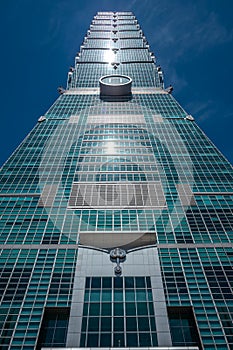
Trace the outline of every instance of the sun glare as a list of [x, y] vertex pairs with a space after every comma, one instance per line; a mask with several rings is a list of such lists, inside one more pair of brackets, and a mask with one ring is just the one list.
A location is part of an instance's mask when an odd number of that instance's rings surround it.
[[115, 55], [113, 51], [110, 49], [111, 50], [106, 50], [104, 54], [104, 61], [108, 62], [110, 64], [114, 62]]

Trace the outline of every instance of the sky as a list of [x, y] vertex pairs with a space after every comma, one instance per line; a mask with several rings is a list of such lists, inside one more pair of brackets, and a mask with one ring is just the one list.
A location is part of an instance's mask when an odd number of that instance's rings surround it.
[[1, 72], [0, 97], [1, 108], [0, 125], [0, 167], [35, 125], [39, 117], [45, 113], [58, 96], [57, 87], [61, 85], [65, 87], [68, 69], [74, 62], [74, 57], [80, 46], [92, 19], [97, 11], [133, 11], [137, 18], [157, 59], [163, 70], [165, 78], [165, 85], [173, 84], [174, 90], [173, 95], [187, 112], [192, 115], [197, 123], [231, 163], [233, 163], [233, 19], [233, 0], [99, 0], [42, 0], [38, 1], [26, 0], [16, 1], [0, 0], [0, 37], [1, 41], [0, 68]]

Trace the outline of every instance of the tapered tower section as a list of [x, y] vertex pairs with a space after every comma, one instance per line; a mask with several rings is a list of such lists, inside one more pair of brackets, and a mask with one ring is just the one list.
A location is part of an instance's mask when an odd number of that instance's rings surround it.
[[194, 118], [181, 107], [171, 94], [172, 86], [165, 89], [162, 72], [135, 16], [130, 12], [98, 12], [92, 22], [68, 75], [66, 88], [59, 88], [60, 96], [46, 113], [38, 118], [38, 123], [1, 169], [0, 206], [1, 210], [0, 235], [0, 349], [27, 350], [47, 348], [128, 348], [228, 350], [233, 349], [232, 303], [233, 263], [232, 237], [233, 233], [233, 206], [232, 167], [195, 123]]

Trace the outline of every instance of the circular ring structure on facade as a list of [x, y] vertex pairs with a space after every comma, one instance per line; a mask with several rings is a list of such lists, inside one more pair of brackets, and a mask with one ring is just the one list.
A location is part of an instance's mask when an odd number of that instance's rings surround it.
[[131, 93], [132, 80], [130, 77], [123, 75], [108, 75], [101, 77], [99, 81], [100, 85], [100, 94], [106, 96], [121, 96], [130, 95]]

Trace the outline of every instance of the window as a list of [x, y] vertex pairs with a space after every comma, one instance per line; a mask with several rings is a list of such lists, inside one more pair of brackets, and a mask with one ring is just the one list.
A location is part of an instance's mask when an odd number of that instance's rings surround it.
[[157, 339], [151, 285], [149, 277], [91, 277], [86, 277], [85, 299], [83, 313], [82, 330], [80, 347], [146, 347], [157, 346]]
[[171, 334], [172, 340], [172, 346], [192, 346], [197, 345], [201, 348], [200, 340], [199, 337], [196, 324], [194, 317], [193, 312], [191, 307], [168, 307], [168, 314]]
[[44, 347], [60, 347], [66, 345], [66, 338], [69, 319], [69, 315], [70, 311], [69, 308], [46, 308], [44, 314], [43, 320], [36, 349], [38, 350]]

